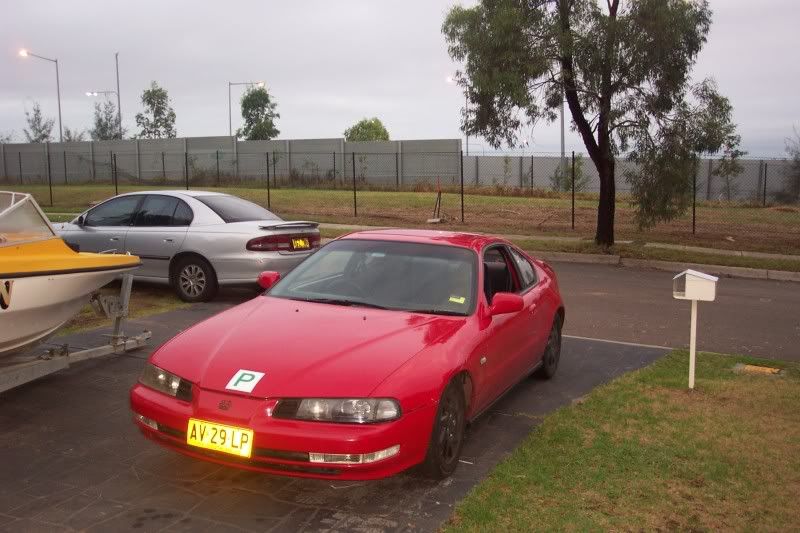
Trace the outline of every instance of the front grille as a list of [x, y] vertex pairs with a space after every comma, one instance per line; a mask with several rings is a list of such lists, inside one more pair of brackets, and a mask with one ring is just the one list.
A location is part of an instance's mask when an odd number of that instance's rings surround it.
[[[301, 462], [309, 462], [309, 454], [306, 452], [300, 452], [276, 449], [258, 448], [254, 448], [252, 456], [259, 457], [294, 461]], [[160, 432], [183, 441], [186, 441], [186, 433], [168, 426], [159, 423], [158, 428]], [[195, 449], [193, 446], [191, 449]]]
[[[181, 450], [209, 457], [232, 464], [246, 465], [261, 469], [286, 472], [303, 473], [330, 476], [336, 476], [341, 474], [341, 469], [336, 468], [276, 463], [260, 460], [244, 458], [191, 446], [183, 442], [177, 442], [156, 433], [152, 435], [168, 446]], [[304, 461], [308, 461], [308, 455], [300, 452], [287, 452], [279, 450], [255, 449], [253, 453], [254, 457], [271, 457], [291, 460], [291, 457], [280, 457], [285, 454], [296, 454], [305, 456]], [[159, 429], [165, 434], [182, 433], [159, 424]]]

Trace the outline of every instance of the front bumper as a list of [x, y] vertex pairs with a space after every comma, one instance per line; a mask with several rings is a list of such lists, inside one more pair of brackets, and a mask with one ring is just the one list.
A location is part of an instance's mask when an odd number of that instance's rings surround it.
[[[364, 425], [314, 422], [280, 419], [266, 415], [269, 400], [195, 389], [192, 403], [181, 401], [138, 384], [131, 390], [130, 401], [133, 412], [156, 422], [157, 430], [135, 418], [137, 424], [144, 435], [153, 441], [189, 456], [239, 468], [291, 476], [354, 480], [377, 479], [396, 474], [424, 461], [436, 409], [433, 405], [404, 414], [397, 420], [385, 423]], [[210, 451], [187, 444], [186, 433], [189, 417], [252, 429], [254, 433], [253, 451], [250, 458], [242, 458], [219, 452]], [[317, 463], [310, 460], [309, 453], [341, 454], [367, 454], [396, 446], [400, 446], [399, 452], [391, 457], [370, 463], [356, 464]], [[222, 410], [218, 407], [226, 401], [229, 410]]]

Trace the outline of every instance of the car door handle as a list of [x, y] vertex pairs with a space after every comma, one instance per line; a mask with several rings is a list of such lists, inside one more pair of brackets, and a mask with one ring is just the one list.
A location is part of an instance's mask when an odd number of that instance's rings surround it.
[[170, 243], [174, 242], [172, 238], [166, 238], [162, 240], [166, 243]]
[[119, 241], [119, 237], [112, 237], [108, 240], [113, 241]]

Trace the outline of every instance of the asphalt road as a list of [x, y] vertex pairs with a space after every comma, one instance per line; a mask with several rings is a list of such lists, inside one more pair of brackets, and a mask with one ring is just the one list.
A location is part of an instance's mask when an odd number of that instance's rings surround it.
[[[628, 371], [645, 366], [663, 354], [664, 350], [567, 338], [558, 375], [548, 382], [528, 377], [470, 427], [460, 466], [452, 478], [436, 483], [408, 473], [377, 482], [338, 482], [296, 479], [235, 470], [188, 458], [144, 440], [132, 423], [126, 394], [142, 369], [148, 350], [94, 360], [0, 395], [0, 531], [248, 531], [435, 531], [451, 514], [455, 503], [523, 440], [545, 414], [588, 393], [594, 387]], [[199, 305], [129, 324], [128, 332], [145, 327], [153, 330], [152, 347], [178, 331], [232, 304], [225, 302]], [[68, 337], [73, 345], [95, 345], [99, 338], [97, 332]]]
[[[672, 273], [610, 266], [566, 263], [554, 263], [567, 311], [564, 334], [680, 348], [689, 346], [690, 302], [672, 299]], [[800, 361], [800, 284], [792, 282], [719, 278], [716, 302], [700, 302], [698, 314], [698, 350]]]

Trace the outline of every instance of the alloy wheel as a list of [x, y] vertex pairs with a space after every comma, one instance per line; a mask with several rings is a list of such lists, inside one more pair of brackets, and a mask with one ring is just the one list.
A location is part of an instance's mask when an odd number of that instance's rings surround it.
[[206, 287], [207, 281], [205, 273], [201, 267], [195, 264], [187, 264], [181, 271], [179, 277], [179, 282], [181, 290], [187, 295], [191, 297], [197, 297], [202, 294]]

